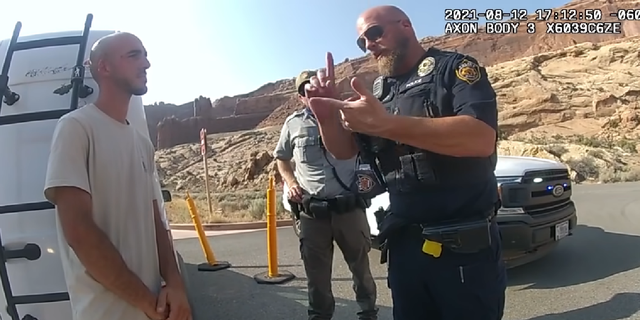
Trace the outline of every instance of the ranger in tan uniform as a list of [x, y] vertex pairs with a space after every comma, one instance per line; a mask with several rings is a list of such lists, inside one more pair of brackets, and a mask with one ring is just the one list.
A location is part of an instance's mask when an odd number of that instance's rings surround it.
[[[371, 248], [370, 231], [365, 212], [366, 204], [353, 191], [355, 167], [355, 159], [345, 160], [336, 160], [323, 146], [315, 117], [307, 107], [294, 113], [286, 119], [274, 153], [280, 173], [289, 187], [289, 197], [292, 207], [296, 206], [300, 213], [300, 248], [308, 280], [309, 320], [328, 320], [332, 318], [335, 307], [335, 301], [331, 291], [332, 265], [334, 249], [334, 240], [343, 253], [345, 259], [353, 275], [356, 300], [362, 310], [358, 313], [359, 319], [365, 320], [377, 319], [376, 296], [376, 285], [371, 274], [368, 255]], [[316, 73], [312, 71], [303, 71], [296, 80], [296, 84], [301, 102], [308, 105], [304, 87]], [[291, 164], [291, 161], [295, 162], [295, 175]]]

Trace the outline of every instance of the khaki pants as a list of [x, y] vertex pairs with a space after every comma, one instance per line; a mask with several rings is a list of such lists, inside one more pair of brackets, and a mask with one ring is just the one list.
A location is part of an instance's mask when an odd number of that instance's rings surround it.
[[308, 280], [309, 320], [328, 320], [332, 318], [335, 308], [335, 302], [332, 292], [332, 269], [334, 249], [334, 240], [342, 252], [345, 260], [353, 276], [356, 300], [362, 311], [358, 313], [359, 319], [377, 320], [376, 295], [376, 285], [371, 273], [368, 254], [371, 248], [370, 230], [365, 213], [362, 209], [357, 209], [351, 212], [342, 214], [333, 214], [330, 219], [313, 219], [303, 214], [300, 219], [300, 248], [303, 261]]

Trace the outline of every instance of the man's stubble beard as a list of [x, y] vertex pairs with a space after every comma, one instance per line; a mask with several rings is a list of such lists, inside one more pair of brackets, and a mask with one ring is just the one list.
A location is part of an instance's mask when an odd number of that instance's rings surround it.
[[397, 75], [397, 70], [401, 67], [405, 60], [407, 55], [409, 44], [409, 38], [399, 38], [395, 45], [395, 49], [393, 49], [389, 55], [383, 56], [379, 58], [377, 62], [378, 66], [379, 74], [386, 77], [393, 76]]
[[147, 93], [148, 89], [148, 88], [145, 84], [145, 86], [138, 88], [132, 88], [132, 90], [130, 90], [130, 93], [135, 96], [141, 96]]
[[149, 88], [145, 85], [141, 87], [136, 87], [129, 82], [128, 80], [124, 79], [123, 79], [118, 82], [120, 82], [120, 86], [127, 92], [132, 95], [137, 96], [141, 96], [147, 93], [148, 89]]

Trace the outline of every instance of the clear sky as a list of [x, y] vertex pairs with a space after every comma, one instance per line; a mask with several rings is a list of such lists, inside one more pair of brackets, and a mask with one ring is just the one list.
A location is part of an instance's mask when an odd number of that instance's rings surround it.
[[4, 13], [0, 19], [0, 40], [10, 37], [16, 20], [23, 21], [22, 35], [82, 29], [86, 13], [94, 13], [93, 29], [121, 30], [131, 32], [139, 36], [147, 48], [152, 66], [148, 73], [149, 92], [144, 97], [145, 104], [161, 101], [179, 104], [187, 102], [200, 95], [214, 99], [249, 92], [268, 82], [295, 77], [302, 69], [315, 69], [323, 66], [326, 51], [332, 51], [337, 62], [363, 55], [355, 45], [355, 21], [361, 12], [372, 6], [387, 4], [399, 6], [410, 16], [419, 37], [443, 34], [445, 8], [502, 9], [506, 11], [523, 8], [532, 13], [537, 9], [555, 8], [569, 1], [563, 0], [516, 1], [510, 0], [399, 0], [395, 1], [363, 0], [335, 0], [305, 1], [283, 0], [181, 0], [177, 1], [119, 0], [94, 1], [84, 0], [6, 0], [0, 10]]

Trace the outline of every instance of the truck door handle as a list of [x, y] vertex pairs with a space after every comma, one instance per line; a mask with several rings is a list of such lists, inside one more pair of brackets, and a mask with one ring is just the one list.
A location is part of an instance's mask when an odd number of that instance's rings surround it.
[[38, 260], [41, 256], [41, 251], [40, 247], [36, 244], [32, 243], [28, 243], [21, 249], [7, 249], [3, 247], [4, 252], [5, 260], [24, 258], [30, 261]]

